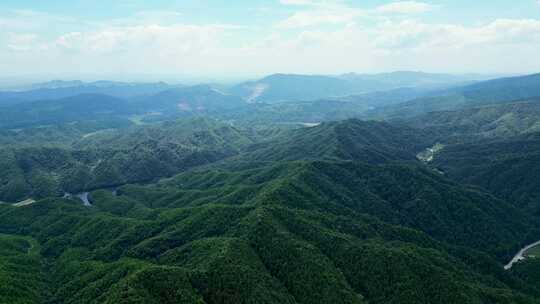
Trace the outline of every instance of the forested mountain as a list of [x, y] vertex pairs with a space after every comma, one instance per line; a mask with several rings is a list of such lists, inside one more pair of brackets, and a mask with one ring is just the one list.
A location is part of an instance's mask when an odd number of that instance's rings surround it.
[[540, 216], [540, 206], [537, 201], [540, 196], [539, 172], [540, 148], [540, 102], [537, 98], [512, 103], [489, 105], [454, 111], [433, 112], [407, 120], [407, 126], [421, 130], [435, 142], [441, 144], [441, 149], [434, 154], [430, 165], [445, 173], [449, 177], [466, 184], [471, 184], [479, 186], [510, 202], [522, 210], [536, 217]]
[[134, 182], [147, 182], [159, 177], [169, 176], [195, 166], [212, 162], [236, 154], [240, 148], [253, 142], [249, 136], [228, 125], [202, 119], [186, 121], [170, 122], [126, 130], [112, 130], [86, 134], [68, 146], [39, 146], [3, 147], [1, 151], [0, 166], [3, 173], [0, 177], [0, 200], [14, 202], [28, 198], [40, 198], [50, 196], [62, 196], [65, 192], [76, 193], [92, 189], [111, 187]]
[[234, 109], [245, 105], [245, 102], [239, 97], [226, 94], [206, 85], [195, 86], [173, 89], [164, 91], [154, 95], [136, 98], [133, 102], [137, 108], [140, 108], [146, 111], [177, 112], [185, 114], [202, 113], [208, 113], [217, 112], [228, 109]]
[[433, 165], [442, 170], [450, 177], [462, 182], [480, 186], [513, 203], [521, 209], [536, 217], [540, 217], [540, 174], [540, 133], [532, 133], [532, 134], [509, 138], [449, 145], [439, 152], [434, 159]]
[[[369, 304], [434, 303], [531, 304], [540, 302], [537, 259], [531, 258], [504, 268], [522, 247], [540, 239], [540, 177], [540, 103], [535, 92], [536, 76], [497, 80], [450, 88], [461, 81], [461, 77], [400, 72], [395, 74], [323, 76], [277, 75], [235, 88], [237, 95], [205, 85], [173, 88], [127, 98], [96, 94], [30, 101], [2, 107], [0, 113], [0, 298], [0, 303], [214, 303]], [[47, 90], [61, 90], [82, 84], [60, 82], [47, 84]], [[342, 97], [343, 90], [354, 92], [380, 91]], [[107, 87], [115, 84], [106, 82], [93, 85]], [[385, 121], [369, 118], [392, 118]]]
[[234, 94], [242, 97], [248, 102], [264, 102], [268, 103], [299, 100], [303, 101], [323, 98], [349, 95], [363, 92], [362, 88], [355, 87], [352, 82], [334, 77], [328, 76], [312, 76], [304, 75], [274, 74], [257, 81], [240, 84], [234, 87], [230, 91]]
[[351, 73], [340, 75], [339, 77], [353, 82], [360, 87], [370, 82], [374, 83], [373, 87], [368, 87], [369, 91], [378, 90], [389, 90], [397, 88], [431, 87], [434, 88], [441, 86], [464, 84], [468, 82], [472, 82], [485, 79], [487, 76], [469, 74], [471, 75], [460, 75], [440, 74], [409, 71], [395, 71], [397, 72], [373, 74], [365, 74]]
[[383, 107], [375, 110], [371, 115], [378, 117], [390, 118], [411, 117], [429, 112], [449, 110], [455, 110], [470, 107], [475, 107], [483, 105], [511, 103], [521, 100], [533, 98], [540, 96], [540, 74], [524, 76], [496, 79], [455, 88], [443, 90], [431, 94], [432, 96], [415, 99], [406, 102], [391, 106]]
[[10, 105], [20, 103], [39, 100], [58, 99], [66, 98], [81, 95], [95, 94], [104, 95], [120, 98], [133, 98], [139, 96], [144, 96], [156, 94], [162, 91], [177, 87], [162, 82], [158, 83], [126, 83], [105, 81], [101, 81], [89, 83], [85, 83], [80, 81], [54, 81], [46, 83], [36, 84], [30, 90], [16, 91], [10, 91], [0, 92], [0, 106]]
[[235, 124], [244, 125], [249, 127], [256, 126], [266, 126], [274, 124], [315, 124], [323, 122], [362, 117], [365, 112], [369, 109], [369, 106], [360, 102], [356, 102], [337, 100], [324, 100], [271, 103], [273, 104], [257, 103], [247, 104], [243, 107], [222, 111], [214, 115], [216, 118], [234, 122]]
[[411, 119], [405, 120], [408, 126], [418, 129], [422, 129], [426, 132], [433, 134], [438, 139], [447, 142], [459, 142], [489, 138], [506, 138], [540, 131], [540, 98], [534, 98], [512, 103], [497, 105], [491, 105], [467, 108], [460, 110], [431, 112]]
[[397, 72], [381, 74], [356, 74], [352, 73], [337, 76], [280, 74], [271, 75], [256, 81], [248, 82], [237, 85], [230, 90], [233, 94], [243, 97], [247, 102], [256, 102], [271, 103], [287, 101], [304, 101], [337, 97], [402, 88], [430, 88], [445, 87], [473, 80], [477, 77], [469, 76], [455, 76], [440, 74], [431, 74], [416, 72]]
[[55, 124], [60, 124], [74, 121], [87, 120], [105, 120], [114, 119], [131, 114], [133, 110], [128, 107], [128, 103], [124, 100], [105, 95], [87, 94], [89, 95], [80, 95], [59, 99], [36, 101], [0, 108], [0, 127], [5, 128], [15, 128], [40, 125]]
[[[507, 204], [475, 190], [466, 190], [433, 173], [412, 167], [392, 166], [369, 166], [352, 162], [315, 162], [283, 163], [248, 171], [204, 171], [181, 175], [157, 187], [122, 187], [117, 198], [105, 191], [93, 192], [94, 206], [90, 209], [62, 200], [43, 200], [27, 207], [0, 207], [0, 230], [4, 233], [23, 233], [36, 239], [41, 246], [41, 259], [50, 261], [49, 271], [53, 271], [44, 290], [58, 301], [70, 302], [81, 299], [95, 299], [100, 302], [160, 300], [164, 303], [174, 303], [180, 299], [187, 303], [211, 302], [265, 301], [269, 303], [416, 303], [440, 298], [449, 303], [475, 302], [480, 303], [527, 301], [527, 296], [511, 289], [510, 285], [525, 292], [528, 286], [502, 272], [490, 255], [505, 254], [518, 244], [520, 229], [526, 229], [524, 218]], [[36, 282], [44, 281], [39, 272], [32, 271], [27, 274]], [[383, 283], [389, 280], [406, 284], [394, 289]], [[458, 244], [480, 249], [464, 251]], [[126, 291], [126, 286], [137, 286], [133, 292]]]
[[338, 122], [328, 122], [317, 126], [293, 130], [273, 140], [254, 145], [245, 150], [237, 159], [243, 162], [260, 162], [322, 159], [327, 160], [357, 160], [369, 163], [381, 163], [393, 161], [414, 161], [416, 154], [433, 143], [425, 140], [420, 132], [405, 127], [397, 128], [387, 123], [371, 121], [367, 122], [355, 119]]
[[123, 99], [101, 94], [85, 94], [59, 99], [40, 100], [0, 107], [0, 127], [7, 128], [16, 128], [74, 122], [99, 120], [103, 121], [134, 120], [138, 122], [172, 119], [183, 116], [193, 116], [202, 114], [209, 115], [218, 115], [220, 111], [231, 110], [245, 106], [245, 102], [238, 97], [227, 95], [213, 89], [209, 86], [194, 86], [163, 91], [157, 94], [148, 96], [142, 96], [130, 99]]

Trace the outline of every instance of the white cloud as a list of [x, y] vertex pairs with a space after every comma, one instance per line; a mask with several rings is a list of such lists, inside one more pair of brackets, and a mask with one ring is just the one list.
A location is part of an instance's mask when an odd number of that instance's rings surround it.
[[302, 28], [328, 24], [332, 25], [350, 23], [355, 19], [366, 14], [368, 12], [361, 9], [348, 6], [337, 0], [333, 1], [294, 0], [282, 0], [282, 3], [285, 2], [289, 4], [301, 5], [299, 4], [310, 5], [307, 9], [300, 10], [294, 13], [287, 18], [275, 24], [277, 28], [285, 29]]
[[376, 10], [382, 13], [386, 13], [409, 14], [416, 14], [428, 12], [434, 8], [434, 6], [430, 4], [424, 2], [412, 1], [399, 1], [379, 6]]
[[457, 72], [519, 72], [540, 70], [540, 25], [540, 20], [500, 19], [480, 26], [466, 26], [454, 24], [430, 24], [412, 20], [388, 20], [368, 26], [362, 26], [353, 24], [334, 30], [305, 30], [291, 38], [287, 39], [282, 36], [274, 36], [265, 43], [257, 44], [243, 50], [244, 58], [266, 58], [259, 61], [257, 68], [275, 71], [317, 73], [336, 73], [349, 71], [398, 70], [404, 69]]
[[291, 16], [277, 24], [277, 27], [285, 29], [290, 28], [300, 28], [325, 24], [341, 24], [350, 22], [364, 14], [363, 10], [353, 9], [339, 10], [333, 9], [335, 10], [312, 10], [296, 12]]
[[338, 5], [342, 5], [344, 1], [340, 0], [280, 0], [280, 3], [284, 5], [299, 6], [308, 6], [327, 7], [332, 7]]
[[[294, 11], [288, 18], [273, 26], [243, 27], [225, 24], [197, 24], [181, 23], [184, 16], [177, 12], [162, 11], [141, 13], [128, 18], [78, 27], [66, 18], [19, 12], [17, 19], [10, 15], [0, 15], [0, 25], [11, 24], [0, 32], [0, 69], [6, 73], [72, 72], [89, 73], [175, 73], [216, 75], [233, 73], [260, 74], [277, 72], [316, 73], [337, 73], [349, 71], [370, 71], [410, 69], [419, 70], [457, 72], [518, 72], [540, 70], [540, 19], [497, 19], [481, 25], [467, 26], [460, 24], [428, 23], [405, 16], [389, 17], [379, 11], [352, 8], [336, 1], [318, 1]], [[44, 23], [45, 19], [56, 20], [54, 24], [61, 31], [52, 34]], [[39, 21], [35, 24], [30, 21], [34, 17]], [[168, 22], [159, 22], [161, 18]]]
[[12, 33], [8, 33], [7, 38], [6, 44], [7, 48], [13, 51], [29, 51], [33, 50], [36, 46], [37, 41], [38, 37], [37, 35], [32, 33], [18, 34]]
[[80, 32], [72, 32], [61, 36], [55, 41], [55, 45], [66, 50], [76, 50], [85, 53], [94, 53], [99, 54], [124, 52], [125, 53], [144, 53], [148, 52], [157, 55], [169, 53], [180, 55], [186, 55], [194, 52], [203, 53], [208, 49], [215, 47], [223, 35], [225, 31], [237, 29], [235, 26], [221, 25], [186, 25], [178, 24], [173, 26], [151, 25], [144, 25], [120, 27], [110, 27], [91, 32], [82, 33]]
[[284, 5], [313, 5], [315, 2], [311, 0], [280, 0], [280, 3]]

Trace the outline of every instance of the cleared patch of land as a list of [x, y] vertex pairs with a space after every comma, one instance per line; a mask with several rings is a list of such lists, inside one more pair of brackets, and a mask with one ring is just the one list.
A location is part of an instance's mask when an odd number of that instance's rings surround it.
[[25, 206], [30, 205], [36, 202], [34, 199], [29, 198], [29, 199], [24, 200], [14, 204], [12, 205], [16, 207], [21, 207]]
[[434, 159], [435, 155], [439, 152], [444, 148], [444, 144], [437, 143], [432, 147], [428, 148], [424, 151], [418, 154], [417, 157], [420, 160], [426, 163], [432, 162]]

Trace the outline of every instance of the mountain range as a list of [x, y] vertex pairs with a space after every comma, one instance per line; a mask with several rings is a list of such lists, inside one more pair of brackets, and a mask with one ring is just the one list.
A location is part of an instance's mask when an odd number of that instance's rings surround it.
[[[230, 87], [203, 85], [178, 87], [162, 84], [132, 85], [104, 82], [90, 84], [58, 81], [38, 85], [30, 91], [10, 92], [20, 97], [3, 99], [0, 115], [0, 303], [233, 303], [350, 304], [425, 303], [532, 304], [540, 302], [540, 262], [528, 250], [523, 259], [514, 263], [524, 247], [540, 240], [540, 166], [540, 77], [533, 75], [483, 81], [478, 75], [455, 76], [409, 72], [374, 75], [349, 74], [336, 76], [276, 75]], [[130, 91], [121, 96], [103, 90]], [[83, 87], [92, 89], [79, 95]]]

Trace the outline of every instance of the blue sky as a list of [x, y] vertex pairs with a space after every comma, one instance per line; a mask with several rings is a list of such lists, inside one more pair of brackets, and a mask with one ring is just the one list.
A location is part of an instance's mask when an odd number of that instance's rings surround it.
[[1, 0], [0, 5], [0, 70], [6, 74], [18, 77], [33, 75], [45, 77], [109, 78], [180, 77], [212, 77], [217, 79], [251, 77], [278, 72], [330, 74], [349, 72], [383, 72], [397, 70], [417, 70], [458, 73], [525, 73], [540, 72], [540, 0], [499, 0], [481, 1], [459, 0], [392, 1], [384, 0], [201, 0], [197, 1], [89, 0]]

